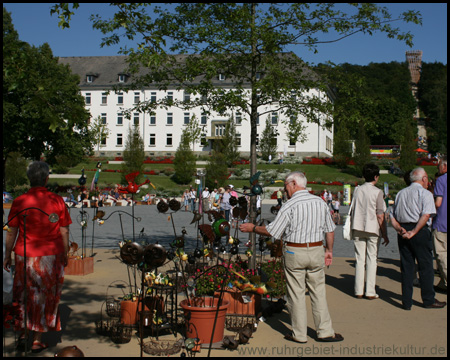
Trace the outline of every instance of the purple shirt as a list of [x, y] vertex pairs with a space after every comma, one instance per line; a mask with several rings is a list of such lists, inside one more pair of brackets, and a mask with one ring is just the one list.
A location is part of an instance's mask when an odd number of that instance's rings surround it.
[[447, 233], [447, 172], [437, 178], [435, 187], [434, 192], [434, 197], [442, 197], [442, 202], [441, 206], [437, 209], [437, 213], [433, 223], [433, 229], [436, 229], [437, 231]]

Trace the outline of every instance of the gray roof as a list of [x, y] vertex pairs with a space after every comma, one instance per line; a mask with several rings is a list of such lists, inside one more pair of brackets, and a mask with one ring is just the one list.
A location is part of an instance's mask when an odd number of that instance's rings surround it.
[[[59, 63], [69, 65], [73, 73], [74, 73], [80, 76], [80, 88], [83, 89], [110, 88], [115, 85], [119, 84], [119, 74], [123, 74], [127, 67], [126, 56], [94, 56], [90, 57], [59, 57]], [[94, 81], [91, 83], [87, 83], [87, 75], [94, 75]]]
[[[127, 61], [128, 56], [94, 56], [90, 57], [59, 57], [59, 63], [69, 65], [73, 73], [80, 75], [80, 88], [83, 90], [110, 89], [115, 85], [119, 85], [119, 75], [123, 74], [127, 75], [125, 84], [132, 82], [133, 78], [125, 72], [128, 66]], [[234, 82], [232, 77], [226, 77], [224, 81], [219, 81], [218, 76], [212, 84], [222, 87], [233, 87]], [[305, 76], [311, 79], [318, 79], [318, 75], [303, 63], [306, 69]], [[285, 53], [278, 55], [300, 61], [302, 65], [301, 61], [294, 53]], [[138, 77], [148, 72], [148, 69], [141, 67], [137, 76]], [[183, 61], [187, 55], [176, 55], [177, 61]], [[87, 75], [94, 75], [93, 82], [87, 83]], [[150, 89], [157, 89], [157, 86], [147, 85], [143, 88]], [[199, 84], [201, 77], [198, 77], [192, 81]]]

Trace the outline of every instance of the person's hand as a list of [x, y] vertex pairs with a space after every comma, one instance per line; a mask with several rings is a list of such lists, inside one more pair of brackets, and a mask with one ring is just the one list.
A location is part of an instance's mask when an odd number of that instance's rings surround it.
[[330, 266], [332, 263], [333, 255], [332, 251], [328, 250], [325, 250], [325, 266]]
[[66, 251], [63, 255], [63, 260], [64, 266], [65, 268], [68, 264], [68, 254]]
[[382, 245], [383, 245], [387, 246], [389, 243], [390, 242], [388, 236], [384, 237], [383, 236], [383, 240]]
[[5, 257], [3, 264], [3, 267], [5, 271], [10, 272], [11, 264], [12, 260], [11, 262], [11, 257]]
[[239, 230], [242, 232], [252, 232], [255, 225], [252, 223], [243, 223], [239, 226]]
[[413, 231], [406, 231], [402, 234], [401, 235], [404, 239], [408, 239], [408, 240], [415, 236], [417, 234]]

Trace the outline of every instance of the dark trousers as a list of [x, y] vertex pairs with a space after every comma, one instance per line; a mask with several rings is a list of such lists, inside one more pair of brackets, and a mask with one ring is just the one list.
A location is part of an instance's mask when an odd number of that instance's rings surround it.
[[[425, 306], [433, 304], [435, 300], [434, 281], [434, 274], [432, 248], [432, 240], [430, 230], [425, 226], [412, 239], [403, 239], [399, 234], [398, 241], [401, 264], [402, 298], [402, 303], [404, 307], [412, 307], [413, 283], [415, 268], [415, 261], [417, 260], [418, 266], [422, 301]], [[403, 228], [410, 232], [415, 226], [415, 224], [401, 224]]]

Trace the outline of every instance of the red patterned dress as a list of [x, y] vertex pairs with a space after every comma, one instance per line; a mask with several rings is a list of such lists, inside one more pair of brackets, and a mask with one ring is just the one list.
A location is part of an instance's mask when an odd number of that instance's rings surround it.
[[[21, 310], [21, 316], [16, 322], [15, 327], [17, 331], [25, 329], [25, 292], [27, 301], [26, 317], [28, 329], [39, 332], [60, 331], [61, 327], [58, 310], [64, 278], [64, 247], [60, 227], [69, 226], [72, 222], [64, 201], [60, 196], [49, 191], [44, 187], [32, 187], [29, 191], [14, 200], [9, 216], [9, 227], [18, 227], [19, 231], [14, 249], [15, 255], [15, 273], [13, 287], [13, 302], [18, 302]], [[24, 229], [26, 237], [26, 293], [24, 283]], [[47, 214], [57, 214], [59, 218], [58, 222], [52, 223]], [[25, 218], [26, 228], [24, 225]]]

